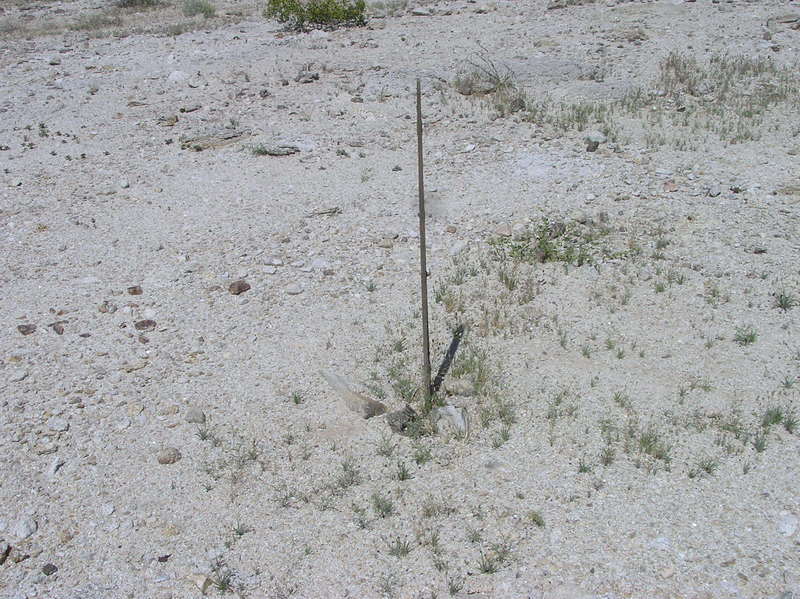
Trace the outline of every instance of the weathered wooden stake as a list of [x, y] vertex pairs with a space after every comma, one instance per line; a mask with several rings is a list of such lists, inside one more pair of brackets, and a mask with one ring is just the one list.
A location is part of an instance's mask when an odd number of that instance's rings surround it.
[[423, 375], [424, 411], [428, 412], [432, 408], [431, 397], [431, 369], [429, 336], [426, 245], [426, 216], [424, 194], [423, 154], [422, 128], [421, 91], [420, 79], [417, 79], [416, 94], [418, 153], [418, 181], [419, 203], [419, 236], [420, 258], [420, 274], [423, 348]]

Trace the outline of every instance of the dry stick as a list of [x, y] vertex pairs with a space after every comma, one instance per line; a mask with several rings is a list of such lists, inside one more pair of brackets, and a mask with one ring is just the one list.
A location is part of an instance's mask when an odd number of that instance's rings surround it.
[[427, 273], [426, 256], [426, 241], [424, 187], [423, 162], [422, 131], [421, 94], [420, 80], [417, 78], [416, 95], [418, 151], [418, 179], [419, 201], [419, 234], [420, 256], [420, 275], [422, 318], [423, 355], [423, 370], [424, 412], [428, 412], [432, 408], [431, 401], [431, 369], [429, 336], [428, 311]]

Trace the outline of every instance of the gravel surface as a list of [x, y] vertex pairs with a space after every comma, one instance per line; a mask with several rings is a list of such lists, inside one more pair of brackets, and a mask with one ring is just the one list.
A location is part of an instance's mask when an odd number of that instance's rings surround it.
[[[187, 17], [171, 2], [146, 10], [80, 0], [11, 1], [0, 7], [0, 478], [0, 596], [78, 598], [291, 597], [782, 598], [800, 597], [800, 438], [800, 242], [800, 6], [789, 1], [455, 1], [374, 3], [367, 27], [295, 33], [265, 18], [254, 2], [218, 2], [213, 18]], [[418, 77], [423, 91], [431, 333], [434, 376], [450, 347], [455, 352], [429, 413], [421, 389], [414, 89]]]

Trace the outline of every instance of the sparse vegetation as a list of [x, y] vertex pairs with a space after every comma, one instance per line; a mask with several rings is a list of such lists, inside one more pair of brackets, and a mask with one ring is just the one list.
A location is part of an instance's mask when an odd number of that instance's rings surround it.
[[182, 9], [185, 16], [191, 16], [189, 17], [200, 15], [207, 19], [216, 16], [216, 7], [208, 0], [184, 0]]
[[363, 26], [366, 22], [366, 4], [364, 0], [268, 0], [265, 15], [269, 18], [273, 18], [284, 24], [291, 29], [301, 30], [309, 26], [325, 28], [333, 28], [345, 26]]

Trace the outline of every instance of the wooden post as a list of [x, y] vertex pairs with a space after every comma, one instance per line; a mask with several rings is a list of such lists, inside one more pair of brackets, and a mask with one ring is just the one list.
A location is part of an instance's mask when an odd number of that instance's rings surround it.
[[432, 409], [431, 394], [431, 369], [429, 336], [426, 243], [426, 217], [424, 193], [423, 152], [422, 129], [421, 90], [420, 79], [417, 79], [416, 94], [418, 153], [419, 232], [420, 262], [420, 273], [423, 355], [423, 370], [424, 412], [428, 413]]

